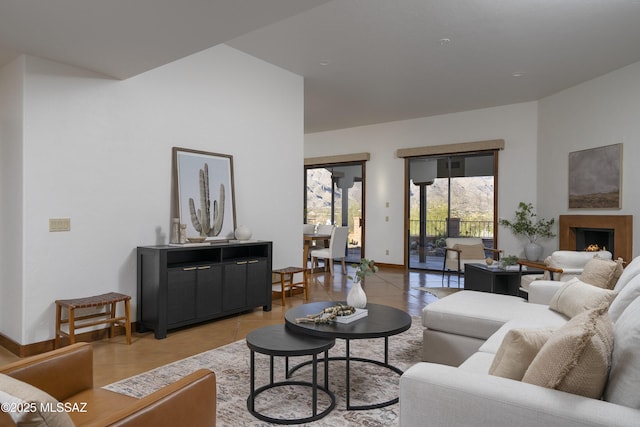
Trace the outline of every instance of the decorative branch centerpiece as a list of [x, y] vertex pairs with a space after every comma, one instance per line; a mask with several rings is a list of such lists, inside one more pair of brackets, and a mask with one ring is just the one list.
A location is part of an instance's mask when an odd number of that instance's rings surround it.
[[362, 288], [361, 283], [366, 276], [376, 274], [379, 268], [375, 265], [375, 261], [362, 258], [359, 264], [354, 264], [353, 266], [356, 270], [355, 277], [350, 275], [347, 277], [353, 281], [353, 285], [347, 297], [347, 304], [354, 307], [364, 309], [367, 303], [367, 299], [366, 294]]
[[338, 303], [336, 306], [328, 307], [316, 314], [308, 315], [305, 317], [296, 319], [296, 323], [303, 323], [326, 324], [333, 323], [338, 316], [348, 316], [352, 315], [356, 313], [356, 308], [352, 306], [346, 306], [342, 304]]
[[529, 203], [520, 202], [515, 213], [515, 220], [511, 221], [504, 219], [499, 219], [499, 224], [510, 229], [517, 236], [524, 236], [530, 241], [525, 246], [525, 255], [528, 260], [535, 261], [539, 259], [542, 254], [542, 247], [536, 241], [542, 238], [548, 238], [555, 237], [555, 234], [551, 231], [556, 219], [539, 219], [536, 221], [537, 214], [535, 213], [533, 205]]

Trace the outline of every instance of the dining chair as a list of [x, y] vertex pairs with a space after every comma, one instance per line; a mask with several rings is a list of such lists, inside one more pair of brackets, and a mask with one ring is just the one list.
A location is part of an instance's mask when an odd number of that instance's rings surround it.
[[[335, 226], [331, 224], [318, 224], [316, 231], [317, 234], [326, 235], [331, 235], [333, 230]], [[318, 240], [313, 243], [314, 249], [327, 248], [329, 247], [327, 243], [326, 245], [324, 240]]]
[[346, 274], [346, 265], [345, 261], [348, 233], [348, 227], [334, 227], [331, 233], [331, 237], [328, 248], [316, 249], [311, 251], [312, 266], [318, 266], [318, 258], [324, 259], [325, 271], [328, 263], [331, 274], [333, 275], [333, 260], [337, 259], [341, 260], [343, 274]]

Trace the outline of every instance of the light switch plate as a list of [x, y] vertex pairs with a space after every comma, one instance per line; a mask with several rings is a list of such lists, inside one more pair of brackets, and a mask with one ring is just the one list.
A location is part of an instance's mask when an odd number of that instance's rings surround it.
[[50, 218], [49, 221], [49, 231], [51, 232], [70, 231], [70, 218]]

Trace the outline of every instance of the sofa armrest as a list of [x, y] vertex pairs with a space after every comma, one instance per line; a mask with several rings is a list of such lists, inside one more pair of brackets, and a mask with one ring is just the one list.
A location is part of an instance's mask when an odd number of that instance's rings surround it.
[[640, 422], [640, 410], [537, 386], [491, 375], [470, 372], [448, 366], [429, 363], [418, 363], [406, 371], [400, 379], [400, 426], [433, 425], [542, 426], [546, 425], [579, 426], [637, 426]]
[[565, 283], [564, 282], [545, 280], [534, 280], [529, 285], [528, 300], [530, 303], [548, 305], [554, 295]]
[[216, 425], [216, 378], [214, 372], [206, 369], [201, 369], [184, 377], [141, 399], [130, 406], [121, 409], [117, 409], [109, 415], [88, 425], [92, 427], [103, 426], [123, 426], [140, 427], [166, 425], [187, 425], [208, 427]]
[[4, 366], [0, 368], [0, 372], [31, 385], [46, 392], [58, 400], [62, 401], [82, 391], [93, 388], [93, 360], [92, 345], [82, 342], [45, 353], [20, 360]]

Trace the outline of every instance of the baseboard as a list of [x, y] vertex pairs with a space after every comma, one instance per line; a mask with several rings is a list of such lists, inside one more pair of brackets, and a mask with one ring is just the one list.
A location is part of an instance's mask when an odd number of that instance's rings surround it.
[[405, 269], [405, 266], [401, 264], [394, 264], [380, 263], [376, 262], [375, 265], [381, 268], [398, 269]]
[[[19, 357], [27, 357], [47, 352], [54, 349], [55, 339], [48, 340], [25, 345], [20, 344], [0, 333], [0, 345]], [[88, 342], [97, 341], [108, 338], [109, 334], [109, 327], [105, 328], [76, 334], [76, 342]], [[124, 327], [115, 327], [115, 335], [124, 335], [125, 331]], [[61, 347], [69, 344], [68, 338], [61, 337]], [[132, 332], [136, 330], [136, 322], [132, 322], [131, 327]]]

